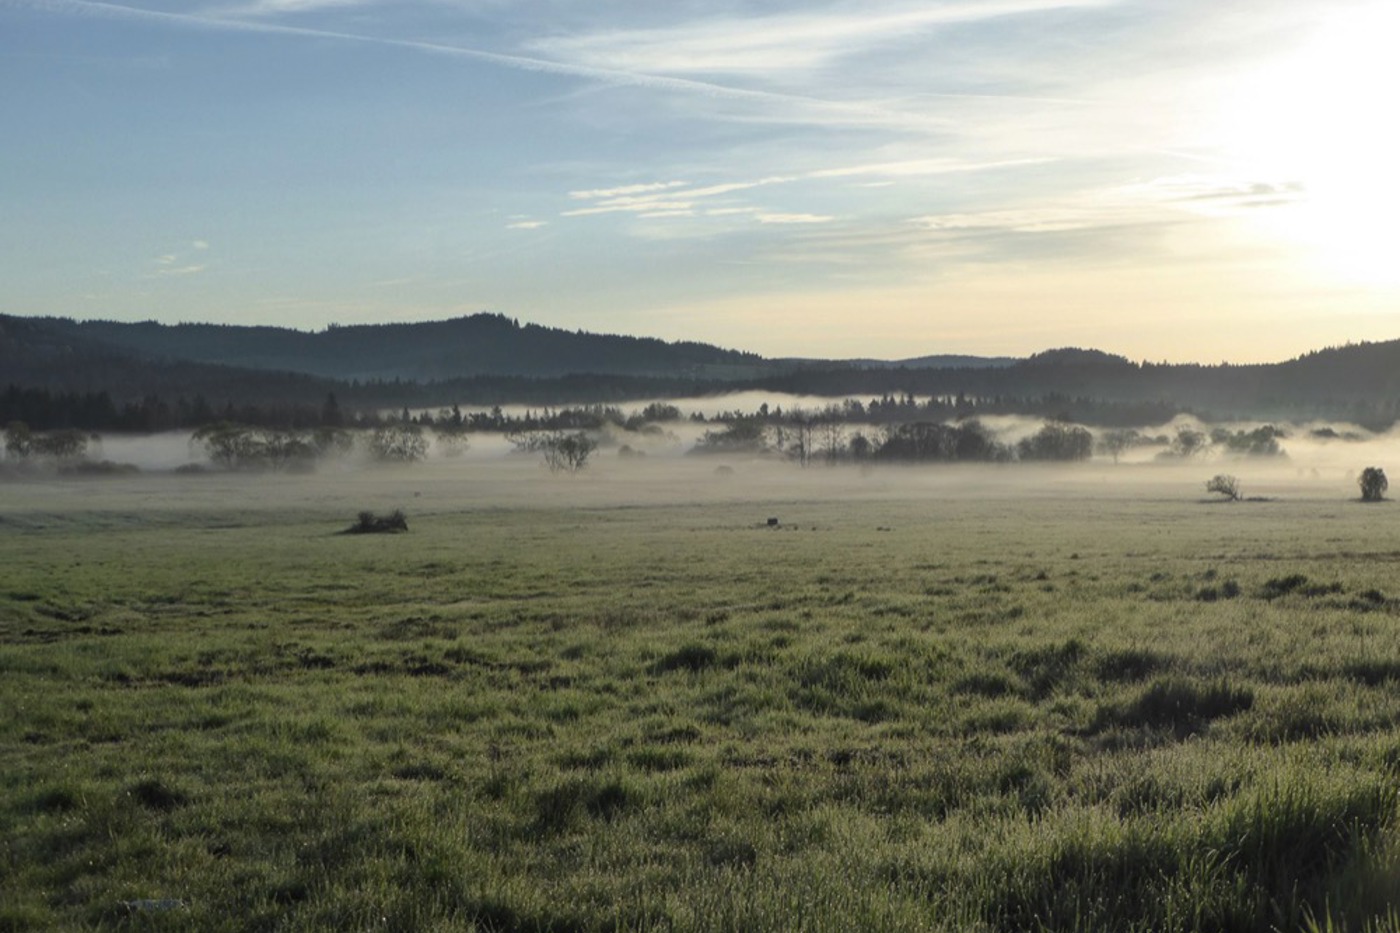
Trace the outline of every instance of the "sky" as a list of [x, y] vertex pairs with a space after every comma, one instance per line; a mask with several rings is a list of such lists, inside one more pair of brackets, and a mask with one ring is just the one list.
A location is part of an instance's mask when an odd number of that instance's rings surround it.
[[1400, 339], [1399, 5], [1390, 0], [805, 0], [0, 0], [0, 313], [84, 318], [274, 324], [316, 331], [333, 324], [443, 319], [487, 310], [552, 327], [702, 341], [773, 356], [904, 358], [937, 353], [1023, 355], [1058, 346], [1093, 347], [1147, 361], [1266, 362], [1352, 341]]

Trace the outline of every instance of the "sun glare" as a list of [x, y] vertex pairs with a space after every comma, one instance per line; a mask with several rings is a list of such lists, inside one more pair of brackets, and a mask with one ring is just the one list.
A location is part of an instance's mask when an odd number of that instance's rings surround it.
[[1341, 9], [1300, 50], [1243, 80], [1240, 91], [1226, 103], [1222, 133], [1230, 160], [1253, 181], [1299, 186], [1298, 202], [1282, 208], [1260, 209], [1254, 219], [1299, 244], [1323, 271], [1348, 283], [1400, 286], [1400, 187], [1400, 120], [1394, 103], [1400, 84], [1400, 57], [1394, 45], [1400, 33], [1400, 6], [1386, 3]]

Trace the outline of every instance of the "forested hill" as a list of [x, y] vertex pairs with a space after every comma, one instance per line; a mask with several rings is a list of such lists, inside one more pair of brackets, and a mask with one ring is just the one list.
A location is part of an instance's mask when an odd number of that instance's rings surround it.
[[152, 360], [197, 362], [266, 370], [291, 371], [336, 379], [429, 381], [484, 375], [549, 377], [575, 373], [683, 376], [700, 379], [752, 378], [772, 370], [760, 356], [698, 343], [569, 331], [518, 322], [498, 314], [478, 314], [444, 321], [413, 323], [341, 326], [314, 333], [276, 327], [197, 324], [126, 323], [48, 318], [40, 322], [54, 335], [103, 344]]
[[1278, 419], [1343, 418], [1381, 427], [1400, 420], [1400, 340], [1321, 349], [1289, 361], [1272, 364], [1235, 365], [1136, 363], [1119, 356], [1074, 348], [1046, 351], [1006, 367], [992, 368], [870, 370], [846, 368], [810, 369], [769, 378], [767, 386], [799, 394], [861, 396], [885, 387], [920, 395], [962, 395], [982, 399], [998, 397], [1041, 398], [1046, 396], [1123, 403], [1153, 403], [1225, 417]]
[[1185, 411], [1221, 418], [1282, 420], [1339, 419], [1382, 428], [1400, 421], [1400, 340], [1323, 349], [1283, 363], [1251, 365], [1151, 364], [1088, 349], [1058, 348], [1021, 360], [978, 360], [959, 365], [931, 365], [928, 357], [902, 363], [777, 360], [701, 344], [568, 332], [485, 314], [443, 322], [333, 328], [316, 334], [275, 328], [200, 325], [124, 324], [0, 316], [0, 388], [83, 395], [104, 392], [115, 405], [197, 402], [221, 411], [248, 405], [317, 405], [333, 392], [343, 403], [360, 409], [520, 403], [556, 406], [754, 390], [832, 397], [935, 396], [959, 400], [957, 411], [1017, 411], [1104, 424], [1110, 418], [1135, 424]]
[[171, 399], [200, 396], [241, 405], [311, 402], [323, 398], [341, 384], [335, 381], [295, 372], [268, 372], [176, 359], [148, 359], [128, 349], [74, 333], [70, 328], [53, 326], [53, 320], [0, 316], [0, 387], [61, 393], [104, 394], [119, 404], [153, 398]]

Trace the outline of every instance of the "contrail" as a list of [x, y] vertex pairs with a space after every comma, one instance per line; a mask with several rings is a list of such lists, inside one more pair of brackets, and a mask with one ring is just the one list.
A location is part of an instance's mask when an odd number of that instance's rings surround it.
[[[752, 90], [704, 81], [573, 64], [412, 39], [398, 39], [295, 26], [239, 21], [193, 14], [147, 10], [98, 0], [0, 0], [0, 6], [34, 9], [43, 12], [142, 20], [209, 29], [304, 37], [383, 46], [461, 57], [523, 71], [581, 78], [615, 86], [632, 86], [744, 101], [784, 105], [860, 118], [865, 122], [885, 122], [908, 128], [932, 129], [950, 126], [950, 121], [858, 103], [849, 103], [777, 92]], [[968, 95], [937, 95], [961, 98]]]

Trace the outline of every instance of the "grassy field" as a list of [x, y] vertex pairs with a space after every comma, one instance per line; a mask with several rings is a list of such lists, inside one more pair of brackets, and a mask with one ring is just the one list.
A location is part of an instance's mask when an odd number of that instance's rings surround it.
[[[0, 929], [365, 930], [1397, 930], [1400, 905], [1400, 506], [1349, 502], [1355, 487], [1253, 485], [1275, 501], [1206, 504], [1200, 482], [1158, 472], [995, 470], [876, 471], [758, 469], [717, 478], [710, 463], [620, 469], [610, 463], [571, 479], [512, 465], [305, 477], [170, 477], [6, 484], [0, 496]], [[337, 535], [363, 509], [406, 511], [405, 535]]]

